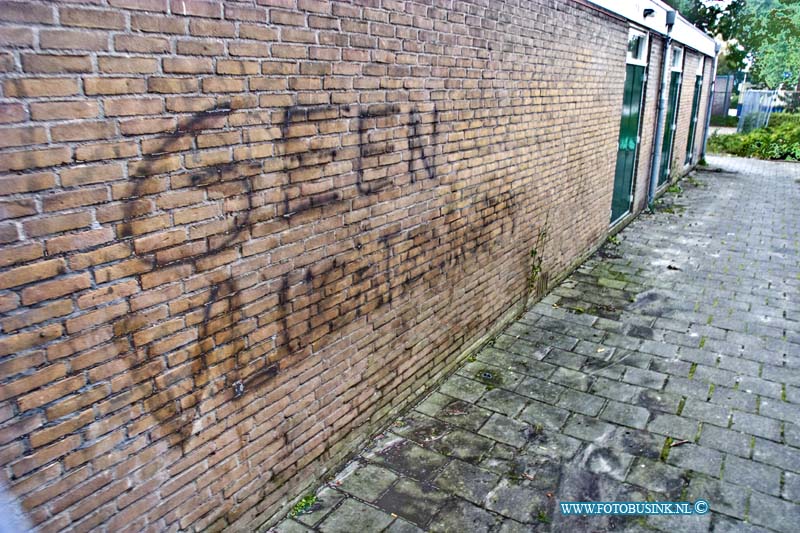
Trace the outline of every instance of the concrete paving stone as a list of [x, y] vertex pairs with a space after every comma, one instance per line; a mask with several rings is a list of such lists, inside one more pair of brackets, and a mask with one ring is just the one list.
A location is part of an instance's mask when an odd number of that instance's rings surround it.
[[697, 472], [701, 472], [710, 476], [716, 477], [720, 477], [724, 454], [718, 451], [690, 443], [682, 445], [670, 448], [667, 460], [668, 464]]
[[745, 433], [762, 437], [779, 442], [782, 435], [781, 422], [775, 419], [738, 411], [734, 411], [731, 429]]
[[624, 373], [625, 366], [612, 362], [608, 362], [601, 359], [591, 358], [587, 358], [586, 362], [581, 369], [581, 371], [595, 378], [602, 377], [615, 381], [619, 381]]
[[480, 505], [488, 494], [496, 485], [500, 478], [498, 474], [472, 465], [462, 461], [454, 460], [441, 472], [434, 482], [440, 488], [458, 497], [474, 503]]
[[752, 436], [742, 432], [723, 428], [710, 424], [704, 424], [702, 430], [698, 444], [704, 446], [732, 454], [742, 457], [749, 457], [751, 452], [752, 444]]
[[327, 518], [320, 524], [319, 529], [324, 533], [351, 533], [355, 531], [379, 531], [387, 527], [394, 519], [391, 515], [352, 498], [347, 498], [339, 507], [329, 514]]
[[556, 461], [567, 461], [573, 458], [583, 444], [582, 441], [558, 432], [544, 430], [537, 433], [535, 438], [530, 439], [526, 448], [526, 452], [530, 454], [547, 458]]
[[494, 388], [504, 388], [507, 390], [513, 390], [524, 378], [524, 376], [507, 368], [478, 361], [468, 363], [458, 371], [459, 375], [478, 381]]
[[648, 516], [646, 522], [648, 526], [654, 527], [664, 531], [684, 531], [688, 532], [701, 531], [706, 531], [710, 529], [712, 516], [711, 513], [701, 515], [697, 514], [689, 515], [672, 516], [662, 515], [654, 515]]
[[674, 376], [687, 377], [691, 369], [692, 365], [690, 362], [682, 361], [678, 359], [665, 359], [657, 357], [652, 360], [650, 369], [668, 375], [668, 380], [672, 380]]
[[291, 519], [285, 519], [270, 529], [269, 528], [268, 533], [305, 533], [315, 531]]
[[544, 359], [545, 362], [555, 366], [559, 370], [578, 370], [586, 363], [586, 357], [573, 352], [560, 349], [552, 349]]
[[692, 502], [702, 499], [707, 501], [711, 510], [741, 519], [745, 518], [747, 508], [748, 492], [739, 486], [728, 483], [703, 475], [696, 475], [691, 478], [687, 492], [687, 500]]
[[750, 509], [749, 518], [755, 524], [763, 526], [773, 530], [785, 533], [796, 533], [800, 519], [800, 506], [793, 503], [754, 491], [751, 495], [750, 500]]
[[398, 476], [389, 470], [375, 465], [353, 462], [336, 477], [335, 482], [337, 488], [362, 500], [372, 502], [381, 496], [396, 480]]
[[605, 404], [606, 400], [602, 398], [571, 389], [567, 389], [561, 395], [556, 405], [562, 408], [589, 416], [596, 416]]
[[542, 491], [530, 488], [510, 480], [504, 479], [486, 496], [485, 503], [486, 508], [501, 515], [519, 522], [528, 523], [535, 523], [540, 512], [547, 513], [552, 504]]
[[667, 376], [661, 373], [644, 369], [633, 367], [631, 367], [626, 370], [623, 380], [627, 383], [655, 389], [662, 389], [666, 381]]
[[712, 517], [712, 525], [714, 533], [769, 533], [770, 530], [745, 522], [739, 520], [722, 514], [715, 513]]
[[800, 473], [800, 453], [795, 449], [767, 440], [756, 437], [753, 453], [753, 459], [757, 461], [778, 467], [791, 472]]
[[732, 414], [732, 410], [727, 407], [713, 404], [691, 398], [687, 398], [680, 416], [691, 418], [725, 428], [728, 427]]
[[483, 426], [479, 432], [480, 434], [516, 448], [522, 448], [528, 440], [528, 435], [534, 430], [528, 424], [500, 414], [494, 413], [491, 417]]
[[532, 401], [516, 418], [528, 424], [535, 429], [546, 429], [558, 431], [564, 424], [570, 414], [569, 411], [540, 402]]
[[529, 399], [523, 396], [501, 389], [493, 389], [485, 392], [475, 404], [492, 411], [501, 413], [507, 416], [514, 417], [527, 405]]
[[686, 418], [670, 414], [656, 413], [647, 425], [647, 429], [652, 432], [671, 437], [675, 440], [694, 440], [699, 430], [699, 422]]
[[390, 533], [423, 533], [424, 530], [411, 523], [399, 518], [396, 518], [385, 532]]
[[[376, 506], [388, 513], [397, 515], [420, 527], [425, 529], [433, 517], [447, 500], [449, 496], [429, 483], [423, 483], [407, 478], [401, 478], [375, 502]], [[354, 529], [350, 531], [365, 531], [360, 529]]]
[[454, 430], [454, 428], [448, 424], [417, 411], [411, 411], [391, 424], [390, 429], [391, 433], [401, 436], [422, 446], [426, 446], [428, 443], [436, 441]]
[[[693, 378], [694, 379], [729, 387], [733, 387], [737, 382], [737, 374], [734, 372], [701, 364], [697, 364]], [[716, 365], [716, 357], [714, 363]]]
[[616, 429], [615, 425], [587, 416], [578, 415], [571, 416], [563, 430], [565, 434], [582, 440], [594, 442], [603, 439], [608, 439], [613, 435]]
[[[718, 358], [718, 366], [723, 369], [730, 370], [740, 375], [744, 375], [739, 378], [740, 388], [746, 389], [741, 380], [750, 379], [746, 376], [758, 376], [760, 371], [761, 365], [760, 363], [737, 357], [735, 357], [720, 355]], [[767, 383], [773, 383], [763, 380], [758, 380]]]
[[560, 367], [550, 376], [549, 380], [566, 387], [584, 392], [588, 390], [593, 380], [589, 375], [570, 368]]
[[786, 472], [785, 475], [782, 496], [785, 499], [800, 503], [800, 475], [790, 472]]
[[790, 422], [795, 422], [800, 421], [800, 405], [791, 404], [787, 402], [780, 401], [769, 398], [761, 398], [759, 409], [759, 413], [760, 415]]
[[486, 386], [483, 383], [454, 374], [447, 379], [439, 388], [440, 393], [460, 399], [465, 401], [474, 403], [485, 391]]
[[683, 398], [679, 395], [664, 391], [659, 391], [651, 389], [644, 389], [639, 394], [636, 400], [632, 402], [644, 407], [653, 412], [676, 413]]
[[429, 531], [436, 533], [466, 532], [483, 533], [488, 533], [497, 523], [500, 519], [495, 515], [486, 511], [480, 507], [461, 500], [456, 500], [451, 503], [447, 503], [440, 511], [434, 519], [430, 526]]
[[428, 447], [443, 455], [474, 463], [479, 463], [490, 451], [495, 444], [495, 441], [467, 431], [458, 429], [448, 433], [441, 438], [428, 443]]
[[702, 400], [705, 401], [708, 395], [709, 387], [707, 384], [680, 376], [671, 375], [664, 389], [665, 391], [680, 395]]
[[800, 425], [789, 422], [784, 422], [784, 439], [787, 444], [796, 448], [800, 448]]
[[745, 458], [734, 456], [730, 454], [726, 456], [723, 475], [724, 480], [741, 486], [754, 489], [764, 493], [779, 496], [781, 484], [781, 470], [777, 468]]
[[715, 386], [713, 393], [711, 397], [710, 402], [734, 408], [741, 411], [747, 411], [753, 413], [757, 412], [757, 395], [746, 393], [732, 388], [720, 386]]
[[603, 377], [597, 377], [591, 387], [591, 393], [610, 399], [625, 402], [631, 401], [646, 389]]
[[515, 390], [516, 393], [539, 401], [551, 404], [555, 404], [566, 389], [565, 387], [546, 381], [537, 378], [527, 377]]
[[643, 458], [637, 458], [631, 466], [628, 474], [626, 478], [626, 482], [635, 485], [673, 497], [679, 496], [686, 483], [683, 470], [651, 459]]
[[479, 407], [471, 403], [467, 402], [437, 393], [433, 393], [424, 401], [416, 407], [416, 410], [450, 424], [470, 430], [475, 431], [482, 426], [491, 415], [491, 411]]
[[370, 459], [372, 462], [422, 481], [428, 481], [434, 478], [450, 459], [442, 455], [421, 447], [409, 441], [401, 439], [375, 453]]
[[601, 419], [625, 426], [642, 429], [646, 426], [650, 416], [650, 412], [645, 408], [625, 403], [609, 400], [600, 415]]

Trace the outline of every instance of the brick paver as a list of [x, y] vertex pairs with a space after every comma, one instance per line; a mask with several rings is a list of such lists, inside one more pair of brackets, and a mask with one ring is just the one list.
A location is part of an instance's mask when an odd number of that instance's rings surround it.
[[[280, 522], [276, 531], [467, 531], [633, 531], [796, 532], [800, 526], [800, 164], [710, 157], [711, 168], [681, 182], [682, 192], [666, 193], [655, 214], [640, 217], [580, 268], [418, 405], [379, 436], [324, 488], [309, 511]], [[712, 511], [702, 516], [568, 517], [560, 513], [557, 501], [690, 501], [707, 499]]]

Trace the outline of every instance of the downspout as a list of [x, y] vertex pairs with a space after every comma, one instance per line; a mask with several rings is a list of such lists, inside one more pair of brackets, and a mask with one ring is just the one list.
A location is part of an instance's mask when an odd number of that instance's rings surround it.
[[676, 18], [676, 11], [672, 10], [666, 12], [666, 22], [667, 32], [664, 43], [662, 67], [662, 76], [655, 135], [655, 147], [653, 153], [651, 167], [651, 172], [647, 198], [648, 202], [648, 207], [652, 212], [653, 208], [653, 202], [655, 194], [661, 162], [662, 153], [663, 135], [666, 119], [666, 113], [668, 101], [670, 67], [669, 69], [670, 52], [670, 48], [672, 40], [671, 34]]
[[706, 152], [710, 128], [710, 123], [716, 80], [716, 73], [718, 57], [721, 47], [720, 43], [715, 42], [715, 55], [713, 61], [713, 67], [711, 77], [710, 89], [706, 115], [706, 121], [703, 138], [703, 143], [699, 161], [704, 161]]

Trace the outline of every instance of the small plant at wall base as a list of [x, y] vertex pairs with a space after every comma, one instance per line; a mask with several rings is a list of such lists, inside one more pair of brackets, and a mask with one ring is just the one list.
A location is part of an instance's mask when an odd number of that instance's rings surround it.
[[722, 135], [713, 134], [709, 139], [708, 151], [714, 153], [725, 153], [745, 157], [751, 157], [770, 160], [782, 160], [795, 161], [800, 160], [800, 114], [790, 114], [778, 113], [771, 116], [769, 127], [756, 129], [744, 134]]

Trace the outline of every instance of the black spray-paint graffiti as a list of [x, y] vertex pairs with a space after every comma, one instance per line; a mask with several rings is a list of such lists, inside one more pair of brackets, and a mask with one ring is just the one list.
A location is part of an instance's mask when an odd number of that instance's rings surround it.
[[[184, 441], [197, 429], [190, 423], [202, 417], [202, 403], [229, 386], [235, 398], [266, 381], [279, 372], [281, 361], [264, 360], [262, 368], [242, 379], [239, 372], [250, 361], [240, 361], [239, 356], [247, 347], [241, 336], [232, 338], [224, 332], [236, 327], [235, 321], [240, 318], [241, 292], [250, 281], [242, 282], [243, 276], [227, 275], [210, 283], [207, 289], [197, 293], [203, 315], [197, 322], [197, 355], [192, 378], [196, 384], [187, 397], [180, 398], [180, 402], [159, 410], [161, 421], [173, 420]], [[252, 179], [262, 174], [262, 159], [254, 159], [213, 165], [189, 173], [192, 189], [205, 191], [207, 200], [225, 199], [225, 187], [236, 190], [243, 199], [243, 206], [223, 220], [230, 223], [224, 234], [202, 239], [207, 246], [185, 258], [157, 262], [158, 253], [142, 253], [143, 257], [153, 259], [157, 268], [189, 265], [191, 273], [200, 272], [200, 265], [248, 239], [251, 227], [262, 220], [252, 214], [262, 206]], [[193, 115], [143, 159], [137, 172], [138, 179], [131, 194], [125, 219], [131, 223], [148, 214], [137, 201], [150, 195], [148, 179], [165, 174], [159, 164], [166, 156], [186, 150], [184, 143], [189, 135], [193, 145], [200, 134], [218, 129], [233, 111], [228, 107], [222, 107]], [[340, 276], [345, 266], [335, 257], [331, 260], [316, 262], [299, 271], [286, 271], [281, 275], [277, 292], [281, 329], [274, 343], [285, 346], [289, 354], [305, 349], [301, 335], [294, 337], [289, 335], [294, 302], [324, 287], [330, 279]], [[282, 223], [282, 227], [290, 227], [292, 219], [305, 212], [343, 201], [338, 191], [329, 191], [298, 198], [284, 194], [274, 222]], [[278, 146], [286, 146], [291, 123], [299, 118], [305, 120], [315, 112], [350, 110], [348, 106], [323, 108], [293, 107], [286, 110]], [[419, 112], [414, 109], [409, 144], [422, 153]], [[383, 248], [383, 260], [388, 273], [391, 256], [391, 234], [380, 237]], [[289, 166], [302, 166], [307, 153], [289, 156], [283, 155], [285, 172]], [[355, 279], [365, 279], [371, 267], [367, 264], [355, 270]], [[336, 150], [332, 149], [312, 159], [332, 160], [336, 155]], [[350, 313], [331, 323], [341, 325], [354, 316]], [[370, 111], [361, 111], [358, 116], [359, 130], [363, 132], [361, 116], [369, 116]], [[363, 145], [360, 144], [357, 167], [361, 168]], [[388, 303], [391, 298], [382, 298], [380, 305]], [[431, 162], [424, 161], [425, 168], [431, 169]], [[371, 255], [361, 262], [368, 263]], [[363, 289], [370, 286], [362, 282]], [[355, 298], [361, 294], [348, 294]]]

